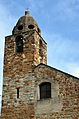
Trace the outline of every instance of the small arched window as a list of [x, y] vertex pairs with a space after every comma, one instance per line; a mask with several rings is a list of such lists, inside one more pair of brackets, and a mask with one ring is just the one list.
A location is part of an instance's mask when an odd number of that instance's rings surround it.
[[22, 53], [23, 51], [23, 36], [19, 35], [21, 36], [17, 36], [15, 41], [16, 43], [16, 52], [18, 53]]
[[41, 84], [40, 87], [40, 99], [51, 98], [51, 83], [47, 82], [45, 82]]

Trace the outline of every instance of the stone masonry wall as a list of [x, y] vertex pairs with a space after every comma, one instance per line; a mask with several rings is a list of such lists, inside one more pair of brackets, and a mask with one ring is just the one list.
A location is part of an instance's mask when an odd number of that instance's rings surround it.
[[[4, 82], [4, 85], [5, 83], [3, 90], [4, 88], [3, 93], [3, 102], [2, 111], [2, 115], [1, 119], [31, 119], [33, 118], [35, 114], [34, 109], [34, 89], [35, 91], [34, 84], [34, 77], [32, 73], [27, 73], [29, 74], [26, 74], [24, 78], [16, 78], [12, 80], [11, 78], [6, 79], [4, 79], [8, 81]], [[19, 98], [17, 98], [17, 88], [19, 88]]]
[[[5, 86], [4, 91], [6, 91], [7, 92], [2, 94], [5, 94], [3, 100], [5, 97], [5, 102], [3, 102], [3, 117], [0, 118], [3, 119], [78, 119], [79, 117], [79, 79], [77, 79], [77, 78], [59, 71], [46, 65], [40, 64], [40, 65], [36, 67], [33, 73], [30, 73], [26, 74], [24, 78], [20, 78], [20, 79], [15, 78], [14, 84], [13, 81], [10, 79], [8, 79], [8, 83], [9, 87]], [[40, 99], [39, 96], [40, 95], [38, 91], [39, 89], [39, 85], [43, 82], [50, 82], [52, 85], [51, 92], [52, 90], [52, 97], [49, 99]], [[18, 85], [20, 89], [20, 98], [18, 99], [17, 100], [16, 89]]]
[[[23, 39], [24, 45], [24, 52], [22, 53], [16, 53], [16, 48], [15, 39], [17, 35], [11, 36], [6, 37], [5, 43], [5, 47], [4, 64], [3, 82], [3, 90], [2, 107], [2, 117], [0, 117], [1, 118], [6, 119], [10, 118], [11, 119], [21, 119], [25, 118], [30, 119], [28, 118], [33, 118], [35, 113], [34, 110], [34, 100], [35, 96], [34, 94], [35, 87], [34, 89], [35, 82], [33, 74], [32, 76], [33, 69], [34, 71], [33, 67], [38, 64], [40, 63], [40, 58], [43, 57], [42, 62], [45, 63], [47, 62], [46, 58], [46, 44], [43, 40], [42, 42], [42, 47], [43, 45], [42, 51], [43, 49], [44, 53], [42, 56], [39, 55], [39, 37], [42, 41], [43, 39], [39, 36], [38, 37], [38, 38], [35, 38], [37, 34], [37, 31], [35, 34], [35, 31], [31, 30], [33, 31], [27, 32], [21, 35], [25, 38]], [[17, 98], [17, 89], [19, 89], [19, 98]], [[19, 33], [18, 35], [20, 35]], [[21, 114], [22, 112], [22, 116]]]
[[[25, 74], [32, 71], [32, 70], [34, 66], [39, 64], [42, 63], [46, 64], [47, 62], [47, 56], [46, 52], [47, 52], [46, 46], [47, 48], [45, 41], [36, 33], [38, 32], [32, 31], [28, 32], [27, 32], [23, 34], [22, 35], [24, 39], [23, 40], [23, 53], [16, 53], [16, 45], [15, 40], [17, 35], [11, 36], [6, 37], [5, 44], [5, 48], [4, 63], [4, 75], [7, 76], [11, 76], [12, 78], [13, 74], [15, 77], [16, 73], [20, 78], [20, 76], [24, 76], [24, 74]], [[39, 51], [39, 42], [40, 38], [42, 42], [42, 56], [40, 56]], [[18, 35], [20, 35], [19, 33]]]
[[42, 100], [38, 99], [37, 99], [36, 103], [35, 108], [36, 119], [79, 119], [79, 79], [77, 78], [62, 72], [48, 66], [43, 65], [39, 65], [35, 70], [36, 78], [36, 82], [35, 80], [36, 88], [40, 83], [45, 82], [51, 82], [52, 85], [53, 83], [53, 87], [51, 89], [53, 95], [52, 95], [51, 99]]
[[[36, 67], [33, 73], [30, 73], [26, 74], [24, 78], [20, 78], [20, 79], [15, 78], [14, 83], [11, 79], [7, 79], [8, 87], [6, 86], [4, 86], [4, 92], [5, 92], [3, 96], [4, 101], [3, 104], [3, 108], [2, 113], [3, 111], [3, 117], [0, 118], [3, 119], [78, 119], [79, 117], [79, 79], [77, 79], [77, 78], [59, 71], [46, 65], [40, 64], [40, 65]], [[43, 82], [50, 82], [52, 85], [51, 92], [52, 90], [52, 97], [49, 99], [40, 99], [38, 89], [39, 91], [39, 85]], [[16, 88], [19, 87], [20, 89], [20, 97], [21, 98], [17, 99]]]

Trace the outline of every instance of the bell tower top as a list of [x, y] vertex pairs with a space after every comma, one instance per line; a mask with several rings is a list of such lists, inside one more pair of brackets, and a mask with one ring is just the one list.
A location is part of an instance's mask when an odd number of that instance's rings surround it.
[[30, 31], [35, 30], [40, 34], [41, 31], [40, 30], [37, 23], [33, 17], [31, 15], [30, 17], [30, 12], [29, 11], [25, 11], [25, 15], [21, 17], [20, 18], [16, 24], [17, 25], [13, 28], [12, 35], [17, 34], [23, 33], [24, 32], [29, 31], [32, 30]]
[[[12, 71], [12, 73], [16, 78], [16, 74], [20, 77], [21, 76], [27, 73], [28, 72], [32, 72], [34, 67], [41, 63], [46, 64], [47, 62], [47, 44], [41, 36], [39, 28], [37, 23], [32, 16], [31, 17], [29, 11], [25, 11], [25, 15], [21, 17], [20, 18], [13, 29], [13, 34], [9, 36], [6, 37], [5, 42], [6, 43], [5, 46], [5, 63], [4, 68], [5, 72], [4, 74], [8, 76], [8, 75], [10, 76], [11, 75], [12, 77], [11, 73]], [[15, 74], [14, 72], [18, 72]]]
[[29, 11], [25, 11], [25, 15], [30, 15], [30, 12]]

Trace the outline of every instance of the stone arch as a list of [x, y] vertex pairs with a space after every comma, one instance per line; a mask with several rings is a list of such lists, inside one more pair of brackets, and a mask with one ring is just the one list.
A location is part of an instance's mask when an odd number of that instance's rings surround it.
[[23, 37], [24, 36], [21, 35], [17, 36], [15, 40], [16, 44], [16, 52], [18, 53], [22, 53], [23, 51]]
[[51, 83], [48, 82], [44, 82], [40, 84], [39, 87], [40, 95], [40, 99], [52, 98], [51, 97]]

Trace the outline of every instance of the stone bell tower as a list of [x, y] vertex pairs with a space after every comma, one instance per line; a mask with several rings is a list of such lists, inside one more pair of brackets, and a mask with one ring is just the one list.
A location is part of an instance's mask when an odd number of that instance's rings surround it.
[[[5, 46], [4, 63], [3, 81], [3, 95], [2, 102], [3, 100], [2, 107], [2, 114], [5, 118], [6, 119], [7, 117], [6, 115], [12, 119], [12, 114], [17, 115], [23, 112], [21, 111], [24, 110], [28, 110], [30, 107], [26, 105], [29, 103], [31, 99], [29, 99], [33, 96], [32, 87], [33, 86], [31, 86], [26, 89], [25, 86], [29, 84], [31, 81], [29, 77], [28, 79], [28, 74], [32, 73], [34, 67], [41, 63], [46, 64], [47, 62], [47, 54], [46, 56], [47, 49], [47, 45], [46, 43], [41, 36], [41, 32], [36, 21], [34, 20], [32, 16], [29, 15], [29, 11], [26, 11], [25, 14], [25, 16], [22, 16], [18, 21], [15, 27], [13, 28], [12, 35], [6, 37], [5, 40]], [[13, 119], [15, 119], [14, 117], [13, 115]], [[33, 113], [33, 111], [30, 112]], [[31, 79], [33, 80], [32, 77]], [[19, 117], [18, 119], [20, 119]]]
[[6, 36], [5, 45], [5, 59], [4, 57], [5, 62], [4, 69], [4, 75], [10, 76], [15, 75], [14, 71], [15, 72], [20, 76], [21, 74], [21, 76], [28, 72], [32, 71], [33, 67], [41, 63], [42, 63], [46, 64], [47, 62], [46, 49], [46, 43], [41, 36], [40, 30], [37, 23], [36, 22], [33, 18], [33, 17], [30, 16], [28, 11], [26, 11], [25, 14], [25, 16], [21, 17], [18, 21], [12, 32], [12, 35], [7, 37]]

